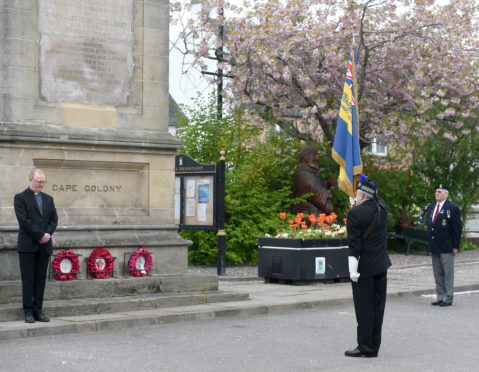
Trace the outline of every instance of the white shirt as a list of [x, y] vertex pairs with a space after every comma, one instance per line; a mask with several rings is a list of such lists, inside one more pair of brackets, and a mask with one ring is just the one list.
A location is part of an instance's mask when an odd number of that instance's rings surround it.
[[442, 207], [446, 200], [445, 200], [441, 202], [436, 204], [436, 206], [433, 213], [433, 218], [434, 220], [434, 216], [436, 212], [436, 210], [439, 204], [439, 209], [438, 216], [440, 212], [442, 208]]

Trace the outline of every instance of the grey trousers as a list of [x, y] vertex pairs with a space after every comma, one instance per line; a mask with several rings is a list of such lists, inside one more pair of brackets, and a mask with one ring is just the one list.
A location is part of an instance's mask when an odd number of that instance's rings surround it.
[[437, 301], [453, 302], [454, 280], [454, 266], [455, 254], [451, 253], [443, 253], [439, 254], [435, 253], [432, 253], [432, 266], [436, 287]]

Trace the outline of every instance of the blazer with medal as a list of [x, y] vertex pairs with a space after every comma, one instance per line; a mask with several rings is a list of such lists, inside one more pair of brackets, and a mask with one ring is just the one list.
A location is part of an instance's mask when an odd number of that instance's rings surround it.
[[17, 248], [19, 253], [35, 252], [42, 247], [43, 247], [48, 254], [52, 254], [53, 249], [51, 240], [45, 244], [40, 244], [39, 242], [46, 232], [53, 236], [57, 226], [58, 220], [57, 212], [55, 207], [53, 198], [49, 195], [44, 193], [40, 193], [42, 197], [42, 213], [39, 212], [38, 206], [34, 198], [34, 193], [29, 187], [24, 191], [14, 196], [14, 208], [19, 224], [18, 244]]
[[437, 203], [435, 201], [427, 206], [427, 226], [429, 242], [429, 248], [432, 253], [451, 253], [454, 248], [459, 249], [462, 231], [462, 224], [459, 206], [452, 202], [446, 199], [442, 207], [434, 224], [432, 223], [433, 217]]

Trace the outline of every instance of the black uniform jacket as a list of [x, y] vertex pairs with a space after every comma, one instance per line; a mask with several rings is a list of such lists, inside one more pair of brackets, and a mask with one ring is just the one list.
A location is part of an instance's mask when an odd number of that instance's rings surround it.
[[[387, 227], [387, 208], [383, 200], [379, 199], [376, 203], [374, 200], [367, 200], [360, 205], [351, 209], [348, 213], [347, 218], [347, 228], [349, 243], [349, 255], [354, 256], [359, 259], [358, 271], [364, 279], [386, 271], [391, 264], [387, 251], [386, 241]], [[363, 235], [365, 234], [378, 210], [380, 204], [379, 211], [377, 220], [369, 234], [363, 240]]]
[[35, 252], [39, 249], [43, 247], [47, 253], [51, 254], [53, 252], [52, 243], [52, 239], [45, 244], [38, 243], [46, 233], [53, 234], [57, 227], [58, 219], [54, 201], [52, 197], [44, 193], [40, 193], [42, 197], [43, 211], [41, 215], [34, 197], [34, 192], [29, 187], [21, 193], [15, 195], [14, 200], [14, 209], [19, 225], [18, 243], [17, 248], [19, 253]]
[[435, 202], [427, 206], [427, 223], [429, 243], [429, 248], [432, 253], [451, 253], [453, 248], [459, 249], [462, 231], [462, 225], [460, 213], [460, 208], [454, 203], [446, 199], [442, 207], [434, 224], [432, 223], [433, 217], [437, 203]]

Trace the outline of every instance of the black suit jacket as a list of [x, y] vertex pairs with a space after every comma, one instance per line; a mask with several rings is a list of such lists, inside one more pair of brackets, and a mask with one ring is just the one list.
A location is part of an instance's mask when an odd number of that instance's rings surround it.
[[[349, 255], [354, 256], [359, 259], [358, 271], [364, 279], [386, 271], [391, 264], [387, 251], [386, 241], [387, 227], [387, 208], [383, 200], [379, 198], [379, 201], [367, 200], [360, 205], [351, 209], [348, 213], [347, 218], [347, 228], [349, 243]], [[377, 221], [368, 235], [363, 240], [363, 236], [369, 228], [375, 214], [377, 213], [379, 204], [381, 205]]]
[[39, 243], [46, 232], [53, 236], [57, 226], [58, 220], [57, 212], [55, 207], [53, 198], [45, 193], [40, 193], [42, 197], [43, 210], [41, 215], [34, 197], [34, 192], [28, 188], [21, 193], [15, 195], [14, 200], [14, 209], [19, 225], [18, 243], [17, 248], [19, 253], [35, 252], [42, 248], [51, 255], [53, 251], [52, 240], [43, 245]]

